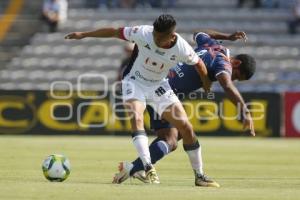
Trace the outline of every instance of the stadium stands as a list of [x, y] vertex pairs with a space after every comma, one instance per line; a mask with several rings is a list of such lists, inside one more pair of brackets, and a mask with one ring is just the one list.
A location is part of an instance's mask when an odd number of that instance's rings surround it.
[[[6, 36], [2, 41], [0, 38], [0, 68], [3, 69], [8, 61], [17, 56], [23, 47], [23, 46], [28, 44], [29, 40], [36, 32], [40, 30], [39, 21], [40, 10], [41, 2], [37, 1], [26, 1], [20, 0], [16, 5], [16, 1], [8, 0], [1, 0], [0, 5], [0, 16], [3, 18], [1, 23], [8, 24], [8, 20], [7, 19], [14, 15], [17, 16], [13, 23], [11, 27], [7, 29], [7, 31], [3, 28], [3, 24], [0, 25], [0, 32]], [[22, 10], [20, 14], [16, 7], [21, 5]]]
[[[134, 10], [134, 15], [132, 10], [115, 10], [103, 11], [81, 8], [84, 4], [83, 0], [70, 1], [72, 9], [70, 9], [68, 22], [60, 27], [60, 32], [52, 34], [44, 33], [35, 34], [30, 43], [24, 48], [19, 56], [13, 59], [5, 68], [0, 71], [0, 89], [31, 89], [48, 90], [52, 81], [64, 80], [69, 81], [76, 86], [78, 76], [85, 73], [100, 74], [106, 75], [109, 79], [109, 83], [113, 83], [117, 75], [117, 70], [120, 64], [123, 50], [122, 42], [110, 39], [103, 40], [91, 39], [86, 39], [79, 41], [65, 41], [64, 36], [66, 32], [87, 30], [107, 26], [119, 26], [143, 24], [152, 24], [153, 19], [163, 11], [142, 8]], [[286, 21], [291, 17], [288, 9], [236, 9], [236, 0], [207, 0], [178, 0], [177, 7], [166, 11], [178, 19], [178, 32], [192, 44], [192, 31], [203, 28], [210, 28], [228, 32], [232, 32], [236, 30], [244, 30], [248, 33], [249, 39], [247, 43], [239, 42], [224, 42], [231, 50], [231, 54], [248, 53], [254, 56], [257, 60], [257, 72], [253, 79], [248, 82], [237, 84], [240, 90], [264, 92], [273, 91], [279, 92], [286, 91], [300, 91], [300, 35], [291, 36], [287, 32]], [[101, 90], [96, 83], [91, 82], [86, 88]], [[215, 84], [214, 91], [221, 91], [220, 87]]]

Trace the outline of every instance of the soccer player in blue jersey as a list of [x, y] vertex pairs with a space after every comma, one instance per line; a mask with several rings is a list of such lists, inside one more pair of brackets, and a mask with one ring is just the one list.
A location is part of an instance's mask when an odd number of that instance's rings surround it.
[[[242, 54], [232, 57], [229, 54], [229, 50], [220, 44], [217, 40], [229, 40], [234, 41], [240, 39], [247, 39], [245, 32], [236, 32], [232, 34], [227, 34], [218, 32], [211, 30], [203, 30], [194, 34], [194, 38], [197, 45], [195, 51], [205, 64], [208, 72], [209, 79], [213, 82], [218, 81], [231, 101], [236, 105], [240, 104], [241, 111], [244, 115], [244, 127], [250, 129], [250, 133], [255, 137], [254, 125], [249, 111], [241, 95], [234, 85], [232, 81], [237, 80], [241, 81], [250, 79], [254, 73], [256, 64], [254, 58], [246, 54]], [[158, 136], [149, 147], [151, 156], [152, 163], [154, 164], [159, 160], [177, 148], [177, 142], [180, 138], [180, 135], [177, 130], [166, 121], [160, 119], [150, 106], [148, 109], [151, 120], [151, 128], [155, 131]], [[186, 67], [186, 64], [181, 63], [171, 69], [168, 78], [169, 83], [173, 90], [177, 94], [181, 93], [188, 94], [198, 89], [202, 88], [201, 80], [199, 75], [194, 67]], [[147, 182], [140, 171], [143, 170], [143, 164], [139, 158], [131, 163], [127, 162], [121, 162], [119, 166], [119, 173], [116, 174], [114, 179], [116, 183], [121, 183], [131, 176], [139, 179], [144, 182]], [[195, 184], [201, 186], [215, 186], [209, 184], [199, 185], [195, 179]]]

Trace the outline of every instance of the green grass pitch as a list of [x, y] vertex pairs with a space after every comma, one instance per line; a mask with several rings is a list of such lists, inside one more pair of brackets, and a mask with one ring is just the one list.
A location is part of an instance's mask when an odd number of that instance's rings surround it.
[[[156, 200], [160, 199], [169, 200], [213, 200], [237, 200], [252, 199], [267, 200], [300, 199], [300, 140], [253, 138], [248, 137], [238, 138], [198, 137], [202, 145], [206, 173], [217, 180], [221, 184], [221, 188], [203, 188], [195, 187], [192, 173], [187, 157], [182, 148], [181, 142], [177, 151], [171, 154], [156, 165], [161, 181], [161, 185], [146, 185], [134, 180], [129, 180], [119, 186], [111, 184], [112, 178], [117, 169], [118, 161], [135, 159], [136, 153], [129, 137], [111, 137], [95, 136], [91, 137], [69, 136], [0, 136], [0, 200], [7, 200], [15, 199], [42, 200], [53, 199], [58, 200], [69, 199], [76, 200], [99, 199], [132, 200]], [[55, 153], [63, 153], [69, 158], [72, 166], [70, 177], [65, 182], [59, 183], [48, 182], [43, 176], [41, 165], [46, 156]]]

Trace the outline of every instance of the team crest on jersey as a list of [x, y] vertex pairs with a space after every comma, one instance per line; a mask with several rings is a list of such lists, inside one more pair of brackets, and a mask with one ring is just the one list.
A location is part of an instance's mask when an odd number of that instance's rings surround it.
[[165, 52], [159, 51], [158, 49], [154, 52], [162, 56], [166, 55], [165, 54]]
[[173, 61], [176, 60], [176, 55], [172, 55], [170, 59], [171, 60]]
[[144, 47], [150, 50], [151, 50], [149, 43], [148, 45], [147, 43]]

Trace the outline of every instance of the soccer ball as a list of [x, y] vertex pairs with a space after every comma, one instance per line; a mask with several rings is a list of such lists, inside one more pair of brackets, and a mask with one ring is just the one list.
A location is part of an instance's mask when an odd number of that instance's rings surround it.
[[55, 154], [48, 156], [44, 161], [42, 165], [43, 175], [44, 173], [45, 178], [49, 180], [50, 181], [57, 182], [61, 182], [67, 179], [70, 173], [70, 163], [68, 159], [63, 155]]

